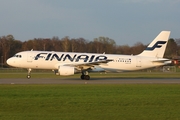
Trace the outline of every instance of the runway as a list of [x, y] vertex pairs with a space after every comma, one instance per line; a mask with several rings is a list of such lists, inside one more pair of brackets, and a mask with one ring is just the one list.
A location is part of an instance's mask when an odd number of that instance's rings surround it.
[[25, 79], [20, 78], [22, 79], [0, 79], [0, 84], [180, 84], [180, 79], [174, 78], [176, 79], [170, 78], [172, 79], [166, 78], [168, 79], [156, 79], [134, 78], [135, 79], [131, 78], [114, 78], [108, 79], [110, 78], [100, 78], [89, 80], [82, 80], [75, 78], [77, 79], [68, 78], [64, 79], [60, 79], [54, 78], [53, 79], [47, 78], [33, 78], [29, 79], [23, 78]]

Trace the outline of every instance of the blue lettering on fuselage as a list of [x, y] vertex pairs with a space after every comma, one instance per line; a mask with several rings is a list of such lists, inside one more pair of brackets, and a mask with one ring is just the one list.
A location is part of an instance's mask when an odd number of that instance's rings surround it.
[[40, 53], [36, 55], [35, 60], [39, 60], [37, 59], [44, 57], [43, 55], [47, 55], [47, 53]]
[[83, 54], [79, 55], [75, 54], [74, 55], [66, 54], [61, 54], [59, 55], [55, 53], [54, 54], [52, 53], [40, 53], [36, 55], [34, 60], [36, 60], [40, 59], [40, 58], [45, 60], [46, 61], [51, 61], [55, 60], [60, 61], [68, 61], [68, 60], [72, 62], [80, 62], [78, 61], [89, 62], [107, 60], [107, 57], [104, 55], [97, 55], [99, 56], [91, 55], [81, 55]]
[[45, 60], [49, 60], [49, 59], [52, 54], [51, 52], [50, 55], [49, 53]]
[[[62, 61], [61, 60], [64, 55], [63, 53], [60, 57], [56, 54], [53, 54], [50, 60], [52, 61], [52, 60], [56, 58], [58, 61]], [[48, 57], [50, 57], [49, 55]]]
[[106, 56], [102, 55], [98, 56], [97, 56], [95, 60], [95, 61], [106, 60], [108, 58]]
[[89, 61], [90, 62], [92, 62], [95, 56], [96, 55], [92, 55]]
[[79, 60], [84, 60], [84, 62], [87, 62], [89, 57], [90, 56], [84, 55], [79, 55], [76, 60], [75, 62], [79, 62]]
[[67, 61], [65, 60], [68, 59], [72, 62], [73, 62], [76, 56], [75, 54], [74, 57], [72, 57], [68, 54], [66, 54], [63, 60], [63, 61]]

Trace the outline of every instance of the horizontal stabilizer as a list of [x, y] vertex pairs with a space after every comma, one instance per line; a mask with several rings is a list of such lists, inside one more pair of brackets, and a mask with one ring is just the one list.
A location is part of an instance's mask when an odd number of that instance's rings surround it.
[[155, 63], [159, 63], [170, 62], [171, 64], [172, 61], [168, 59], [158, 59], [160, 60], [151, 61]]

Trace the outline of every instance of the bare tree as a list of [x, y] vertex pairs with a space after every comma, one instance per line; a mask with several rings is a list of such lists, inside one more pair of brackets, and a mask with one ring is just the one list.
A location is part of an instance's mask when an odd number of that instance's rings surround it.
[[63, 38], [62, 39], [63, 51], [66, 52], [70, 52], [70, 41], [68, 36], [67, 36]]

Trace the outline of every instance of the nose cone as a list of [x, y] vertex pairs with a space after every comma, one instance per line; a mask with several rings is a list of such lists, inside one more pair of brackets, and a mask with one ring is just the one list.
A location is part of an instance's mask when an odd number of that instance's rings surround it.
[[13, 66], [14, 66], [15, 60], [14, 62], [13, 58], [10, 58], [6, 61], [8, 65]]

